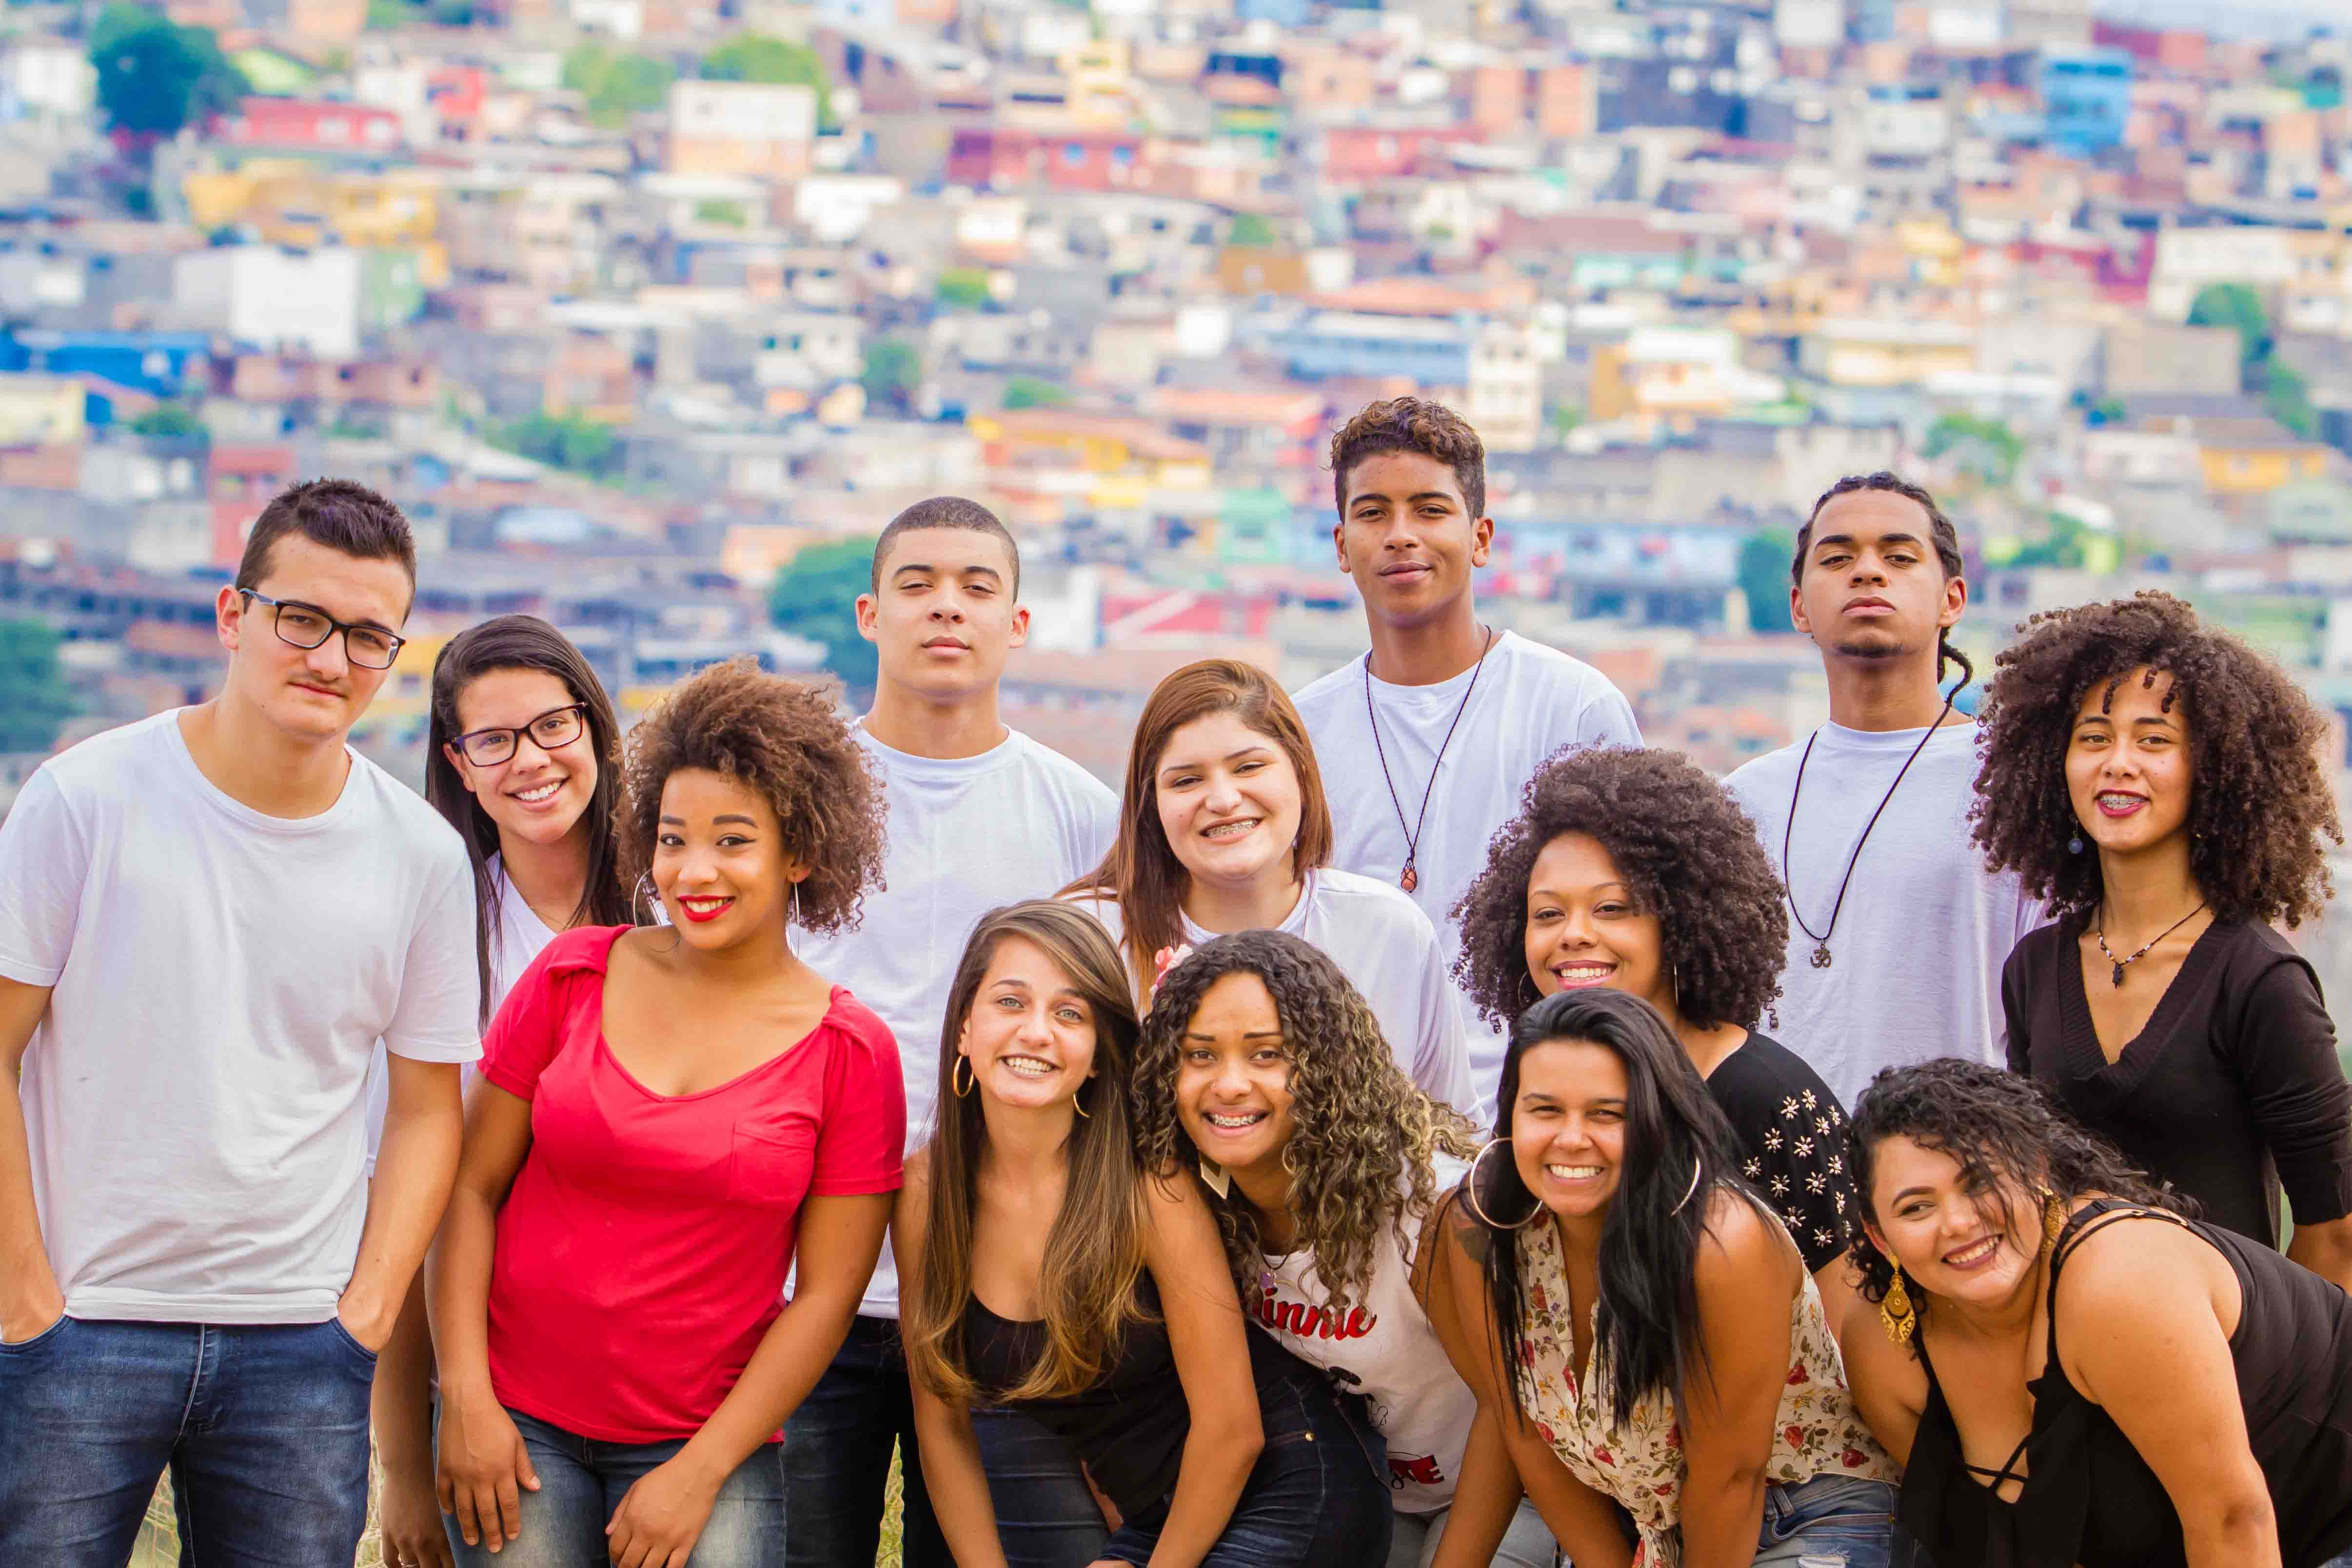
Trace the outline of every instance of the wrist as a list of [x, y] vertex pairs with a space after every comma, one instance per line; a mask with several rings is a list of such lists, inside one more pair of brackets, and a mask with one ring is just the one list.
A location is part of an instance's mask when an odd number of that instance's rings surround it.
[[715, 1496], [736, 1466], [726, 1461], [724, 1456], [718, 1454], [703, 1435], [698, 1434], [685, 1445], [669, 1463], [677, 1467], [682, 1479], [688, 1479], [700, 1490]]

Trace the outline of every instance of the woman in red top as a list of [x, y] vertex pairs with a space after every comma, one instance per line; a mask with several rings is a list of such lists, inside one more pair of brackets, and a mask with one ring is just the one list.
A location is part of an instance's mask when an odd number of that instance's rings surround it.
[[[883, 863], [883, 798], [828, 696], [734, 661], [680, 684], [628, 738], [620, 824], [625, 876], [649, 880], [673, 923], [664, 928], [578, 927], [553, 941], [511, 990], [488, 1037], [457, 1185], [431, 1265], [430, 1298], [443, 1380], [436, 1481], [459, 1563], [580, 1568], [781, 1568], [784, 1529], [778, 1429], [840, 1347], [877, 1256], [900, 1171], [905, 1110], [898, 1050], [882, 1023], [791, 953], [786, 925], [827, 931], [853, 922]], [[799, 1279], [790, 1304], [780, 1301], [796, 1256]]]

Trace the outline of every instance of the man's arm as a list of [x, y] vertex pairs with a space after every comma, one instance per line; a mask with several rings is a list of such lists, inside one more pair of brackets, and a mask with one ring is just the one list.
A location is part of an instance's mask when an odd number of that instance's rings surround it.
[[0, 977], [0, 1342], [20, 1344], [57, 1323], [64, 1310], [64, 1298], [48, 1262], [33, 1195], [31, 1163], [18, 1080], [24, 1057], [48, 1005], [51, 989]]
[[337, 1308], [345, 1328], [363, 1345], [373, 1351], [385, 1344], [449, 1198], [464, 1131], [458, 1064], [417, 1060], [393, 1054], [389, 1055], [389, 1095], [383, 1139], [354, 1271]]

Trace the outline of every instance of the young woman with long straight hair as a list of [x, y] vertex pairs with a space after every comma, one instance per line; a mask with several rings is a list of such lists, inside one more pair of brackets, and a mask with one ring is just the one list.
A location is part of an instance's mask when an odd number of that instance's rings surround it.
[[[1245, 1310], [1282, 1345], [1365, 1401], [1370, 1422], [1385, 1438], [1394, 1521], [1389, 1568], [1423, 1568], [1445, 1553], [1455, 1561], [1550, 1568], [1557, 1551], [1465, 1384], [1448, 1366], [1422, 1300], [1439, 1229], [1428, 1223], [1444, 1194], [1458, 1184], [1478, 1143], [1471, 1122], [1416, 1088], [1396, 1066], [1367, 1005], [1326, 953], [1287, 932], [1255, 931], [1217, 939], [1194, 951], [1161, 988], [1137, 1070], [1138, 1142], [1147, 1167], [1218, 1171], [1208, 1195]], [[1255, 976], [1270, 1007], [1255, 1028], [1234, 1033], [1186, 1028], [1208, 990], [1228, 976]], [[1465, 1449], [1493, 1444], [1486, 1464], [1465, 1466]], [[1490, 1488], [1476, 1496], [1459, 1488], [1473, 1468]]]
[[[1682, 1046], [1648, 1002], [1619, 991], [1590, 988], [1549, 996], [1518, 1019], [1500, 1079], [1507, 1131], [1483, 1151], [1447, 1213], [1451, 1245], [1438, 1255], [1444, 1287], [1432, 1286], [1433, 1320], [1454, 1363], [1496, 1421], [1522, 1480], [1577, 1568], [1747, 1568], [1750, 1563], [1791, 1568], [1826, 1559], [1850, 1568], [1885, 1568], [1891, 1558], [1895, 1468], [1856, 1415], [1817, 1286], [1779, 1219], [1738, 1177], [1739, 1145]], [[1619, 1509], [1631, 1515], [1637, 1540], [1622, 1533]]]
[[1377, 1563], [1388, 1545], [1385, 1489], [1321, 1377], [1246, 1323], [1200, 1188], [1184, 1169], [1147, 1173], [1137, 1164], [1129, 1090], [1138, 1030], [1129, 976], [1100, 925], [1069, 903], [1038, 900], [992, 912], [973, 932], [950, 989], [942, 1037], [939, 1131], [909, 1162], [892, 1230], [902, 1282], [902, 1331], [915, 1396], [924, 1480], [960, 1568], [1000, 1568], [1007, 1561], [969, 1414], [976, 1405], [1004, 1405], [1032, 1416], [1068, 1444], [1117, 1516], [1106, 1542], [1078, 1543], [1087, 1561], [1171, 1568], [1271, 1568], [1271, 1564]]
[[1243, 661], [1219, 658], [1194, 662], [1163, 679], [1144, 706], [1130, 751], [1118, 838], [1100, 868], [1064, 890], [1103, 921], [1120, 943], [1139, 996], [1147, 997], [1169, 963], [1212, 936], [1260, 928], [1286, 931], [1328, 952], [1371, 1007], [1402, 1069], [1435, 1100], [1468, 1112], [1476, 1109], [1461, 1021], [1436, 931], [1409, 896], [1392, 885], [1330, 867], [1334, 827], [1311, 743], [1291, 700], [1265, 672]]
[[[453, 1195], [427, 1269], [442, 1378], [436, 1479], [458, 1563], [631, 1568], [782, 1568], [784, 1531], [781, 1426], [839, 1351], [878, 1255], [903, 1153], [904, 1099], [896, 1045], [873, 1014], [795, 956], [789, 933], [851, 924], [883, 866], [883, 797], [829, 690], [766, 674], [746, 658], [707, 668], [674, 688], [629, 736], [620, 828], [625, 879], [649, 881], [671, 924], [575, 928], [556, 938], [518, 982], [490, 1027]], [[797, 1291], [781, 1300], [796, 1260]]]
[[[516, 978], [558, 933], [577, 925], [629, 923], [629, 903], [619, 879], [614, 827], [619, 794], [618, 727], [610, 700], [585, 658], [558, 629], [538, 617], [509, 614], [470, 626], [445, 643], [433, 668], [428, 723], [425, 797], [460, 834], [473, 870], [476, 953], [485, 1027]], [[373, 1425], [383, 1474], [379, 1520], [388, 1563], [449, 1568], [449, 1551], [435, 1491], [430, 1406], [435, 1370], [421, 1271], [374, 1373]], [[382, 1120], [384, 1069], [380, 1048], [369, 1079], [371, 1149]]]

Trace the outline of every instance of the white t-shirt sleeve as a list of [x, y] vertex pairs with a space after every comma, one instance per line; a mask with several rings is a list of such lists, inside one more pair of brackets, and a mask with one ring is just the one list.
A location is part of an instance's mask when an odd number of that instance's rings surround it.
[[454, 837], [420, 903], [415, 925], [411, 934], [394, 1019], [382, 1038], [389, 1053], [431, 1062], [472, 1062], [480, 1057], [479, 983], [475, 945], [475, 918], [470, 868]]
[[1423, 945], [1419, 1026], [1412, 1078], [1427, 1093], [1475, 1121], [1480, 1117], [1480, 1102], [1470, 1066], [1460, 1005], [1446, 971], [1445, 956], [1433, 929]]
[[1575, 728], [1574, 743], [1581, 746], [1610, 745], [1643, 746], [1643, 741], [1630, 700], [1612, 683], [1603, 679], [1595, 683], [1599, 689], [1591, 696], [1578, 718]]
[[64, 972], [80, 911], [80, 896], [89, 874], [89, 848], [67, 799], [47, 768], [35, 771], [0, 826], [0, 976], [31, 986], [53, 987]]

